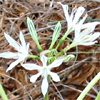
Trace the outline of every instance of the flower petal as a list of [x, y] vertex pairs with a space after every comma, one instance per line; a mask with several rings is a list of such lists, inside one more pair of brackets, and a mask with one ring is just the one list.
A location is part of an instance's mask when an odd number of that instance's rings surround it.
[[94, 31], [95, 27], [96, 26], [91, 25], [93, 26], [89, 26], [79, 34], [81, 35], [79, 36], [83, 37], [89, 34]]
[[49, 72], [49, 74], [55, 82], [56, 82], [60, 81], [60, 77], [58, 76], [59, 75], [53, 72]]
[[81, 29], [77, 26], [75, 28], [75, 36], [73, 41], [77, 41], [77, 40], [79, 37]]
[[69, 10], [68, 5], [63, 5], [63, 4], [59, 2], [59, 4], [61, 4], [63, 8], [66, 19], [67, 22], [69, 22], [70, 18], [69, 17], [68, 8]]
[[89, 41], [93, 41], [97, 39], [100, 35], [100, 32], [95, 32], [93, 35], [92, 34], [88, 40]]
[[8, 59], [13, 58], [14, 59], [18, 59], [17, 54], [18, 53], [7, 52], [3, 52], [5, 53], [0, 53], [0, 57]]
[[41, 58], [40, 58], [42, 62], [43, 66], [47, 66], [47, 62], [48, 58], [45, 56], [43, 54]]
[[23, 59], [19, 59], [17, 60], [10, 64], [11, 65], [7, 68], [6, 72], [7, 72], [13, 68], [19, 63], [22, 61], [23, 61]]
[[34, 83], [41, 74], [42, 73], [37, 73], [39, 74], [33, 75], [30, 77], [30, 82], [33, 82]]
[[88, 27], [93, 27], [93, 29], [94, 29], [96, 25], [100, 24], [100, 22], [88, 22], [90, 23], [86, 23], [82, 25], [82, 29], [84, 29]]
[[24, 38], [24, 34], [23, 36], [22, 32], [20, 32], [20, 36], [19, 37], [23, 48], [26, 49], [26, 43]]
[[48, 68], [52, 69], [53, 68], [57, 67], [61, 65], [64, 59], [56, 59], [58, 60], [54, 60], [49, 66], [48, 64]]
[[84, 12], [85, 11], [84, 7], [78, 7], [78, 8], [75, 15], [73, 22], [73, 24], [77, 24], [78, 21]]
[[87, 13], [83, 18], [83, 20], [82, 18], [78, 24], [74, 26], [75, 32], [75, 39], [79, 39], [78, 38], [80, 34], [81, 29], [85, 20], [87, 16]]
[[25, 64], [22, 64], [23, 67], [28, 70], [40, 70], [42, 67], [38, 65], [29, 63]]
[[47, 77], [43, 79], [41, 87], [42, 92], [44, 96], [44, 98], [46, 94], [48, 89], [48, 84]]
[[18, 51], [20, 47], [20, 44], [13, 39], [13, 38], [8, 35], [9, 34], [4, 33], [4, 35], [7, 40], [10, 44], [11, 45]]
[[27, 51], [28, 54], [29, 48], [30, 42], [29, 44], [28, 42], [27, 47], [26, 49]]
[[93, 45], [98, 41], [93, 41], [95, 42], [85, 42], [78, 44], [81, 45], [88, 46]]

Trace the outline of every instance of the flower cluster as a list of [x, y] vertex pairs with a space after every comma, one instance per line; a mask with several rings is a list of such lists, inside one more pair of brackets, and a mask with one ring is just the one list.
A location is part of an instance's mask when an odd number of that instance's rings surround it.
[[[74, 57], [74, 55], [64, 55], [64, 52], [60, 51], [60, 53], [57, 50], [59, 46], [63, 43], [65, 38], [70, 34], [70, 32], [74, 31], [75, 33], [74, 38], [72, 42], [69, 46], [70, 49], [78, 45], [84, 45], [86, 46], [95, 44], [97, 42], [96, 40], [100, 35], [100, 33], [98, 32], [93, 33], [94, 29], [95, 29], [96, 25], [100, 24], [100, 22], [91, 22], [83, 24], [86, 19], [87, 15], [86, 15], [81, 19], [80, 19], [83, 14], [85, 11], [84, 7], [80, 7], [76, 10], [75, 8], [72, 12], [70, 16], [70, 13], [69, 15], [68, 8], [69, 10], [68, 5], [64, 5], [60, 3], [62, 5], [65, 15], [68, 26], [68, 30], [72, 30], [71, 31], [67, 31], [64, 36], [61, 40], [58, 40], [59, 42], [58, 46], [55, 48], [53, 48], [59, 36], [60, 36], [61, 26], [60, 22], [59, 21], [54, 30], [54, 31], [51, 44], [48, 50], [47, 50], [49, 54], [46, 54], [46, 57], [45, 54], [46, 53], [42, 53], [46, 51], [46, 50], [44, 51], [41, 46], [38, 39], [37, 33], [35, 29], [34, 25], [31, 19], [29, 18], [27, 18], [27, 22], [30, 34], [33, 40], [36, 44], [38, 49], [39, 49], [40, 53], [40, 57], [32, 55], [29, 54], [29, 42], [27, 45], [24, 38], [24, 36], [21, 31], [19, 36], [21, 44], [16, 41], [10, 36], [8, 34], [4, 33], [4, 35], [6, 39], [9, 43], [10, 45], [14, 47], [17, 52], [8, 52], [0, 53], [0, 57], [8, 59], [16, 59], [16, 61], [12, 62], [9, 67], [8, 67], [6, 71], [8, 71], [15, 67], [17, 64], [21, 63], [21, 66], [26, 69], [29, 70], [36, 70], [39, 72], [36, 74], [31, 76], [30, 79], [31, 82], [35, 82], [38, 78], [38, 77], [42, 76], [43, 78], [42, 84], [41, 87], [42, 92], [45, 98], [45, 96], [48, 90], [49, 84], [48, 80], [48, 76], [52, 76], [50, 77], [56, 82], [60, 81], [60, 77], [55, 73], [51, 71], [54, 68], [59, 67], [62, 63], [67, 61], [67, 62], [73, 59]], [[31, 63], [24, 63], [25, 61], [28, 57], [35, 58], [35, 57], [41, 60], [42, 64], [43, 64], [42, 66]], [[69, 50], [67, 46], [67, 50], [66, 48], [64, 49], [65, 51]], [[56, 57], [56, 55], [55, 52], [58, 53]], [[50, 59], [51, 61], [51, 62], [49, 61]], [[59, 56], [60, 54], [61, 56]], [[59, 57], [59, 60], [58, 58]]]
[[75, 8], [72, 12], [70, 16], [68, 10], [68, 8], [69, 10], [68, 5], [64, 5], [60, 3], [58, 3], [62, 5], [64, 11], [65, 17], [67, 22], [68, 30], [72, 30], [71, 29], [75, 31], [75, 35], [73, 36], [75, 36], [70, 47], [74, 47], [78, 45], [86, 45], [84, 46], [92, 45], [98, 42], [94, 40], [96, 40], [100, 35], [100, 32], [97, 32], [93, 33], [94, 29], [95, 29], [96, 25], [100, 24], [100, 22], [92, 22], [86, 23], [84, 24], [85, 19], [86, 21], [87, 15], [86, 13], [85, 15], [81, 20], [80, 18], [83, 14], [85, 12], [85, 8], [83, 7], [78, 7], [77, 10]]

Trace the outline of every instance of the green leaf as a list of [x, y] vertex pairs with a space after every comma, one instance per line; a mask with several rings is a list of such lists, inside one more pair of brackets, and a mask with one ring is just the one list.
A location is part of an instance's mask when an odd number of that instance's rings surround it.
[[3, 100], [8, 100], [8, 97], [7, 96], [1, 83], [0, 84], [0, 94]]
[[36, 44], [40, 52], [43, 51], [43, 50], [40, 45], [38, 39], [37, 33], [34, 25], [32, 21], [28, 16], [27, 18], [27, 23], [30, 34], [32, 38]]
[[58, 22], [54, 30], [52, 40], [51, 44], [49, 48], [50, 51], [53, 47], [59, 36], [60, 36], [61, 26], [60, 22]]

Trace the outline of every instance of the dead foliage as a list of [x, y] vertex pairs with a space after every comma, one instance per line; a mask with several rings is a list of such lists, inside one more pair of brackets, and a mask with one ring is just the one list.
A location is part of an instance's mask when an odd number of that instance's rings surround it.
[[[18, 36], [19, 36], [19, 32], [22, 31], [25, 36], [27, 42], [31, 42], [30, 46], [31, 50], [30, 51], [35, 54], [39, 55], [36, 45], [32, 39], [28, 37], [30, 37], [26, 22], [26, 18], [29, 17], [33, 20], [40, 40], [39, 40], [43, 49], [48, 49], [49, 46], [51, 42], [50, 37], [51, 39], [53, 31], [50, 29], [56, 25], [54, 24], [49, 24], [49, 27], [48, 24], [49, 22], [53, 22], [65, 20], [64, 14], [61, 6], [56, 3], [57, 2], [61, 0], [4, 0], [0, 0], [0, 53], [6, 51], [14, 51], [12, 47], [9, 45], [4, 36], [4, 32], [12, 36], [15, 40], [19, 41]], [[79, 46], [79, 47], [71, 49], [68, 53], [69, 54], [75, 54], [77, 57], [75, 61], [74, 60], [70, 62], [66, 63], [63, 63], [61, 67], [57, 68], [52, 71], [58, 72], [60, 77], [61, 77], [61, 82], [59, 83], [54, 83], [51, 81], [49, 90], [50, 100], [75, 100], [88, 83], [100, 70], [100, 57], [98, 52], [100, 51], [100, 47], [98, 46], [91, 46], [87, 47], [83, 46]], [[9, 99], [10, 100], [42, 100], [43, 98], [40, 88], [41, 84], [41, 78], [39, 78], [37, 82], [33, 83], [30, 83], [29, 78], [32, 75], [38, 73], [35, 71], [28, 71], [24, 69], [19, 65], [17, 66], [12, 70], [6, 73], [5, 71], [9, 65], [13, 60], [9, 60], [0, 58], [0, 82], [2, 83], [5, 90]], [[88, 1], [82, 0], [62, 0], [60, 1], [64, 4], [68, 4], [70, 7], [70, 12], [73, 7], [77, 6], [83, 6], [86, 8], [88, 15], [88, 19], [100, 19], [100, 3], [95, 1], [87, 0]], [[86, 98], [83, 100], [94, 100], [97, 94], [97, 90], [98, 92], [100, 87], [99, 81], [94, 87], [88, 94]], [[62, 35], [61, 33], [62, 36], [67, 29], [66, 22], [62, 22]], [[64, 46], [70, 44], [68, 43], [62, 45], [59, 49], [59, 50], [63, 49]], [[28, 62], [33, 62], [35, 63], [37, 61], [29, 59]], [[95, 31], [100, 31], [100, 27], [98, 26]], [[73, 38], [73, 34], [71, 34], [70, 37]], [[98, 45], [100, 42], [98, 38], [98, 40]], [[86, 52], [91, 52], [89, 53], [84, 53]]]

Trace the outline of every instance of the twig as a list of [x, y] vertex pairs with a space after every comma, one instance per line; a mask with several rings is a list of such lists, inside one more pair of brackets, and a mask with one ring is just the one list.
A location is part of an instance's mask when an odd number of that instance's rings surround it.
[[83, 60], [78, 63], [76, 63], [76, 64], [64, 69], [65, 70], [63, 70], [59, 72], [60, 76], [60, 77], [64, 75], [66, 75], [66, 76], [73, 71], [80, 67], [81, 67], [82, 64], [86, 62], [84, 61], [90, 61], [91, 59], [91, 57], [89, 57]]

